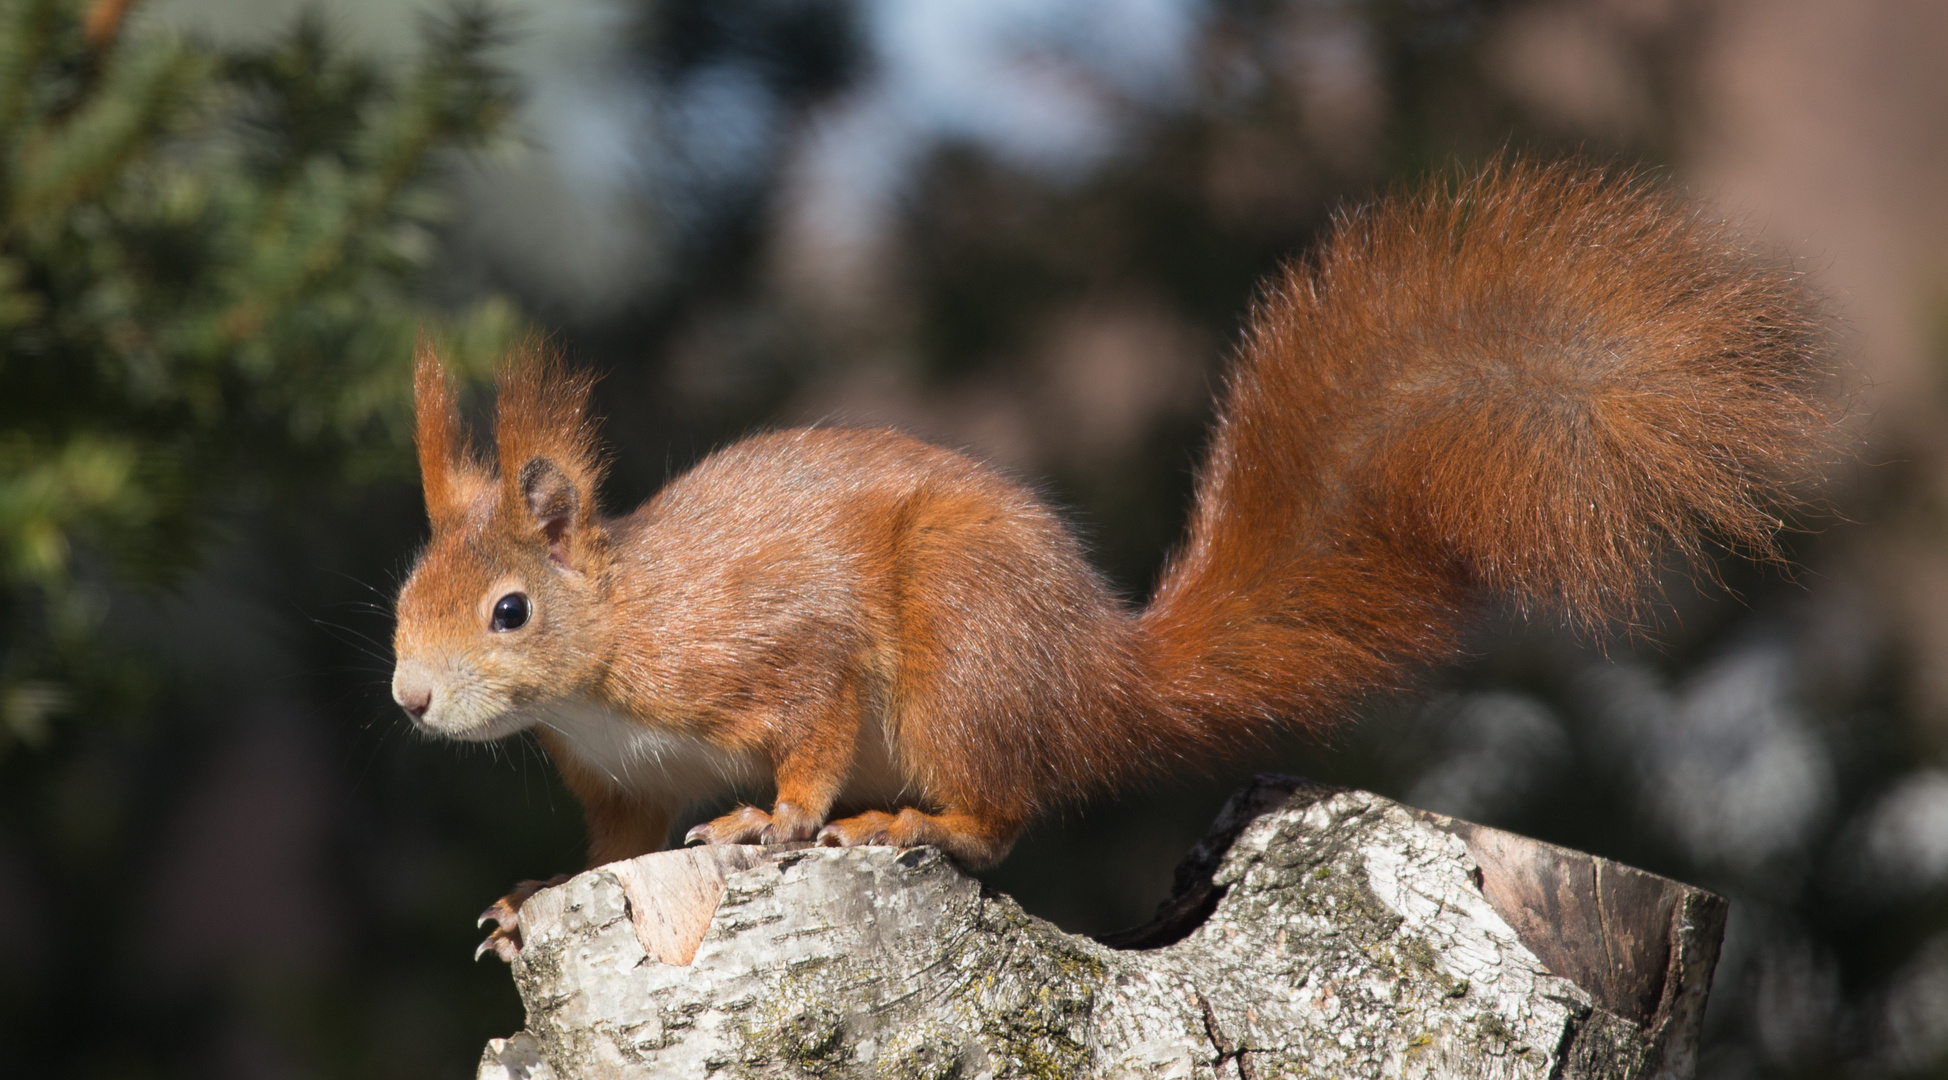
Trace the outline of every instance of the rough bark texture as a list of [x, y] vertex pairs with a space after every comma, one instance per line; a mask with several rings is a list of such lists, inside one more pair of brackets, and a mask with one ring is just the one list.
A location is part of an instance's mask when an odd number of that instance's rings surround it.
[[1177, 890], [1150, 924], [1098, 941], [1066, 934], [970, 879], [932, 849], [714, 848], [661, 853], [592, 870], [530, 899], [520, 915], [526, 948], [512, 968], [528, 1011], [525, 1031], [490, 1043], [479, 1070], [483, 1080], [655, 1077], [1272, 1077], [1616, 1078], [1688, 1075], [1726, 906], [1719, 897], [1607, 861], [1405, 807], [1374, 795], [1264, 776], [1233, 799], [1178, 871]]

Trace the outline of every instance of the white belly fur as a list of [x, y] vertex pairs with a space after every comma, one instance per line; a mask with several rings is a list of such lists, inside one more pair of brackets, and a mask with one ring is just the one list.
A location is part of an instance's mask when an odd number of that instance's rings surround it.
[[[769, 766], [759, 755], [732, 753], [702, 739], [646, 725], [620, 713], [588, 702], [559, 701], [527, 709], [538, 725], [554, 731], [580, 763], [638, 797], [677, 809], [734, 791], [755, 795], [772, 784]], [[841, 800], [852, 807], [893, 809], [910, 802], [908, 785], [897, 769], [877, 718], [867, 717]]]
[[677, 808], [735, 790], [761, 788], [770, 782], [769, 770], [756, 755], [732, 753], [702, 739], [646, 725], [620, 713], [586, 702], [559, 701], [532, 709], [538, 724], [553, 730], [582, 765], [613, 780], [617, 786], [646, 800]]

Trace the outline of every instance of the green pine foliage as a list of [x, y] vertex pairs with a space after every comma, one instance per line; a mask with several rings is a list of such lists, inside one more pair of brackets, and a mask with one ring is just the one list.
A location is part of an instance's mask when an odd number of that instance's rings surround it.
[[54, 0], [0, 0], [0, 746], [42, 739], [53, 716], [109, 714], [125, 666], [110, 659], [98, 631], [114, 589], [167, 583], [190, 568], [216, 520], [266, 493], [314, 492], [407, 468], [409, 354], [417, 333], [439, 334], [460, 363], [482, 371], [514, 327], [512, 307], [492, 299], [459, 311], [441, 309], [415, 287], [435, 252], [440, 205], [433, 182], [455, 153], [497, 136], [512, 109], [511, 83], [488, 60], [497, 32], [486, 11], [466, 8], [428, 26], [414, 63], [388, 70], [337, 51], [319, 21], [302, 21], [274, 43], [243, 53], [159, 33], [103, 33], [86, 22], [104, 6]]

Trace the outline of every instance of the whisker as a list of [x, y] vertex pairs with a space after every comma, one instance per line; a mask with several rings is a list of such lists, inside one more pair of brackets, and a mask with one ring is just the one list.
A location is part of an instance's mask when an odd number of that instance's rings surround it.
[[377, 587], [354, 575], [332, 567], [314, 563], [312, 569], [317, 570], [343, 578], [371, 592], [383, 601], [390, 601], [391, 597]]

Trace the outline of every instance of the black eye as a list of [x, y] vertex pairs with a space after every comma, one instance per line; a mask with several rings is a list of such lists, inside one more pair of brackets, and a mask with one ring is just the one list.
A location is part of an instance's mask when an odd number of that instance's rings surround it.
[[530, 601], [524, 593], [515, 592], [504, 596], [495, 603], [490, 622], [491, 629], [498, 632], [510, 631], [519, 628], [527, 622], [530, 616]]

